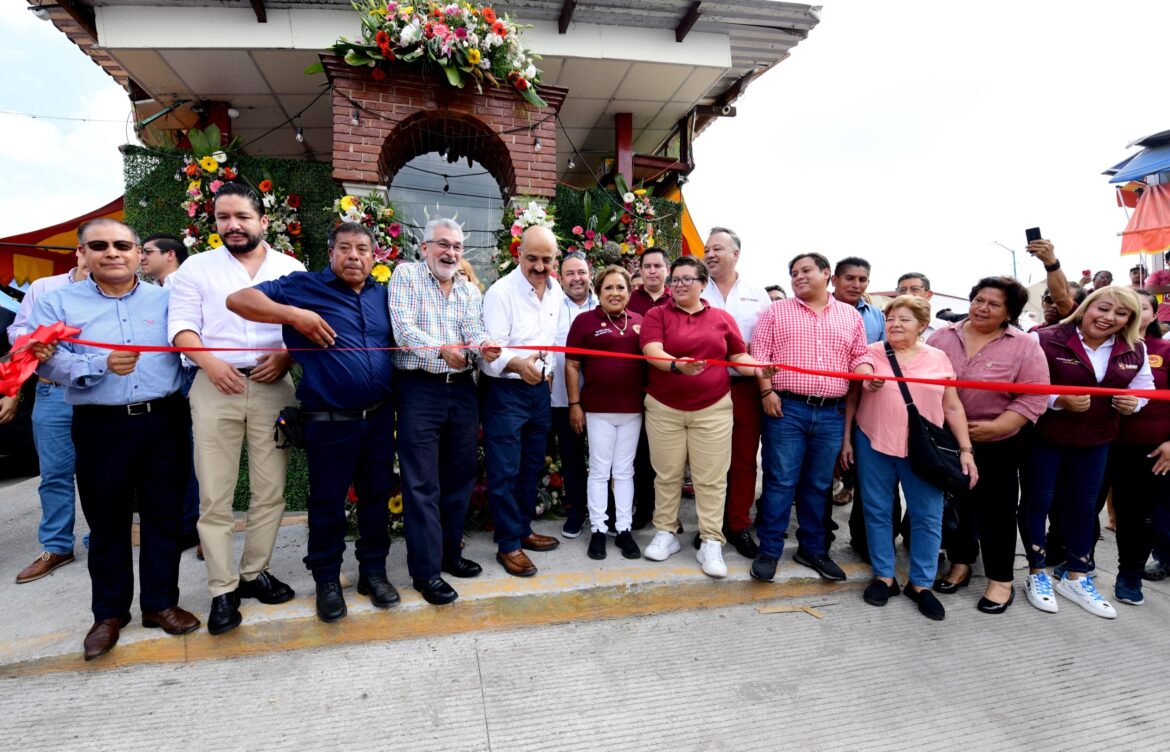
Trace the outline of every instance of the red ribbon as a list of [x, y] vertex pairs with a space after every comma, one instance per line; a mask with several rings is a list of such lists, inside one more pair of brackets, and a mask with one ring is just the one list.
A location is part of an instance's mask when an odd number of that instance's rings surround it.
[[[809, 369], [779, 363], [764, 364], [785, 371], [808, 375], [857, 381], [873, 380], [896, 381], [1018, 394], [1115, 396], [1125, 395], [1170, 402], [1170, 390], [1137, 390], [1007, 382], [955, 380], [912, 377], [880, 376]], [[133, 352], [216, 352], [317, 351], [322, 348], [185, 348], [170, 346], [132, 345], [99, 342], [73, 338], [81, 332], [60, 322], [48, 327], [40, 327], [32, 334], [19, 338], [11, 354], [14, 362], [20, 357], [30, 357], [32, 364], [13, 388], [6, 379], [8, 371], [0, 370], [0, 390], [12, 397], [22, 381], [34, 371], [37, 363], [30, 352], [17, 353], [26, 338], [55, 335], [50, 339], [35, 339], [47, 343], [59, 340], [70, 343], [104, 349]], [[581, 348], [552, 345], [515, 345], [507, 349], [541, 352], [559, 352], [571, 355], [614, 357], [649, 361], [653, 360], [691, 362], [696, 359], [655, 357], [638, 354], [605, 352]], [[447, 345], [416, 347], [344, 348], [329, 348], [339, 351], [409, 351], [438, 349]], [[706, 364], [717, 367], [737, 367], [743, 364], [725, 360], [707, 359]], [[474, 345], [449, 345], [465, 349], [483, 349]], [[0, 363], [1, 370], [12, 363]]]
[[67, 326], [61, 321], [48, 326], [41, 325], [33, 332], [22, 335], [16, 339], [9, 354], [0, 359], [0, 393], [10, 397], [15, 397], [22, 385], [35, 371], [39, 364], [31, 348], [36, 343], [49, 344], [80, 333], [79, 329]]

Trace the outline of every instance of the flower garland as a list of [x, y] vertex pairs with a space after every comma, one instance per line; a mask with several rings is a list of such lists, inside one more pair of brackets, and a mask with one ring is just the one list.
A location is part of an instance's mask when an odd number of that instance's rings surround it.
[[655, 243], [653, 223], [655, 218], [655, 212], [649, 198], [648, 191], [642, 188], [632, 191], [626, 190], [622, 196], [623, 205], [625, 210], [619, 218], [619, 247], [622, 255], [632, 255], [641, 256], [646, 249], [653, 247]]
[[371, 272], [376, 282], [387, 284], [392, 276], [393, 269], [406, 248], [409, 238], [402, 225], [396, 218], [396, 210], [376, 195], [358, 196], [346, 195], [334, 202], [331, 212], [336, 216], [335, 226], [345, 222], [356, 222], [368, 227], [374, 236], [375, 246], [374, 250], [375, 264]]
[[289, 193], [274, 187], [273, 182], [269, 177], [259, 183], [258, 187], [269, 221], [267, 238], [270, 246], [280, 252], [303, 261], [301, 253], [301, 239], [302, 227], [298, 215], [301, 199], [298, 194]]
[[497, 278], [501, 278], [511, 271], [518, 262], [521, 236], [528, 227], [539, 226], [553, 229], [555, 225], [555, 218], [551, 212], [540, 205], [536, 200], [529, 199], [525, 205], [524, 199], [520, 199], [520, 204], [515, 207], [509, 220], [509, 212], [504, 212], [504, 225], [508, 232], [501, 234], [494, 260], [497, 274]]
[[[422, 60], [440, 66], [452, 86], [461, 88], [470, 80], [482, 94], [482, 84], [485, 80], [498, 88], [506, 80], [527, 101], [538, 107], [546, 106], [533, 87], [540, 82], [541, 72], [535, 65], [536, 56], [520, 42], [519, 31], [523, 28], [505, 15], [499, 16], [492, 7], [466, 2], [397, 2], [393, 0], [354, 0], [351, 4], [361, 16], [361, 43], [341, 37], [331, 49], [351, 66], [369, 66], [376, 81], [387, 78], [386, 65], [393, 62], [412, 63]], [[317, 63], [307, 69], [306, 73], [320, 72], [323, 68]]]

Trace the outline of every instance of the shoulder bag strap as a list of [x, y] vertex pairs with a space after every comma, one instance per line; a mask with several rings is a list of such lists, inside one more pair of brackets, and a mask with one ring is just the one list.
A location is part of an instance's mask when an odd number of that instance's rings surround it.
[[[886, 343], [886, 354], [895, 377], [902, 378], [903, 375], [891, 345]], [[899, 381], [897, 383], [903, 397], [904, 401], [908, 408], [915, 407], [912, 397], [905, 382]]]

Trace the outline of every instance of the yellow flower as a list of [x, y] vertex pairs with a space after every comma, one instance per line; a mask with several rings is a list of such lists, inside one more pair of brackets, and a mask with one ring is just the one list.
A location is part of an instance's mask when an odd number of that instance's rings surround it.
[[200, 159], [199, 163], [202, 169], [209, 173], [214, 173], [218, 171], [219, 164], [212, 156], [206, 156]]
[[646, 189], [638, 189], [634, 191], [635, 195], [639, 196], [643, 196], [647, 193]]
[[629, 255], [629, 245], [626, 243], [620, 243], [619, 247], [621, 254], [625, 255]]
[[401, 8], [400, 7], [399, 11], [402, 16], [409, 16], [414, 10], [413, 6], [405, 6]]
[[188, 188], [188, 192], [201, 190], [202, 185], [200, 180], [193, 180], [189, 182]]
[[214, 249], [214, 248], [218, 248], [224, 244], [220, 236], [216, 233], [211, 233], [208, 237], [207, 241], [209, 246]]
[[469, 64], [473, 65], [477, 65], [481, 60], [481, 54], [478, 48], [472, 48], [468, 50], [467, 56]]
[[356, 205], [357, 201], [356, 197], [352, 195], [345, 195], [340, 201], [340, 206], [343, 211], [348, 212]]
[[381, 283], [387, 283], [390, 279], [392, 275], [392, 271], [388, 265], [381, 263], [377, 263], [372, 269], [371, 273], [376, 282]]
[[391, 514], [401, 514], [403, 510], [403, 503], [402, 494], [399, 493], [389, 499], [388, 508]]

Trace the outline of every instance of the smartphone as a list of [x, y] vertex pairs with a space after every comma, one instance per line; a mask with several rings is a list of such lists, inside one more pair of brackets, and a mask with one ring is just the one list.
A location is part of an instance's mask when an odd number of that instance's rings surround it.
[[1040, 228], [1034, 227], [1026, 230], [1026, 241], [1029, 243], [1042, 239]]

